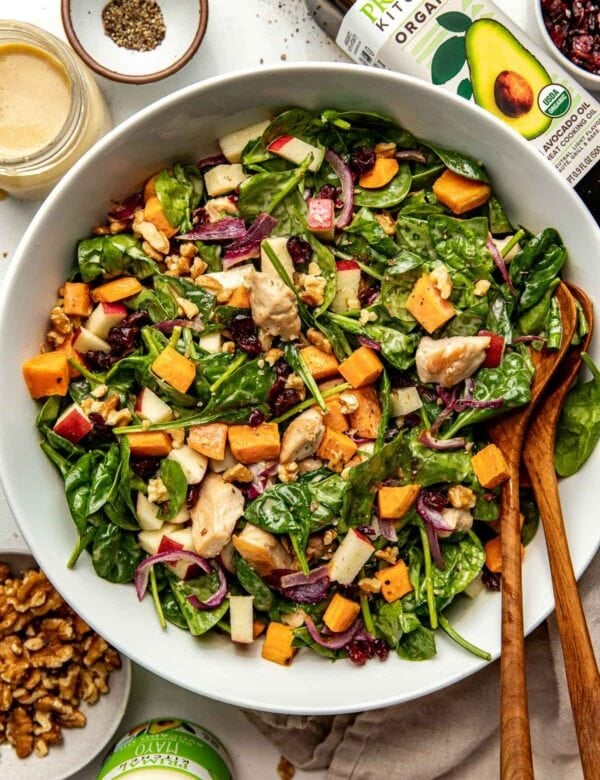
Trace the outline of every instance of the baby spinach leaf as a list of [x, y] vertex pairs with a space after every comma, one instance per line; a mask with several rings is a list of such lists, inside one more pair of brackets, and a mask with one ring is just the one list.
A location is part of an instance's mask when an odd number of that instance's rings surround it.
[[348, 111], [340, 112], [332, 110], [328, 110], [321, 113], [321, 120], [330, 123], [335, 123], [342, 128], [341, 136], [348, 139], [347, 143], [350, 148], [356, 145], [367, 145], [373, 147], [376, 143], [381, 141], [392, 142], [403, 148], [412, 148], [417, 144], [414, 136], [395, 122], [391, 117], [376, 112], [362, 111]]
[[167, 489], [169, 496], [168, 502], [163, 505], [161, 515], [165, 520], [169, 520], [176, 516], [183, 506], [185, 502], [187, 493], [187, 482], [182, 467], [178, 462], [166, 458], [161, 460], [160, 469], [160, 476], [162, 481]]
[[344, 651], [340, 650], [333, 650], [329, 648], [321, 646], [314, 641], [305, 627], [294, 629], [294, 638], [292, 644], [293, 647], [307, 647], [322, 657], [332, 660], [336, 660], [344, 657]]
[[215, 626], [222, 619], [229, 609], [229, 600], [225, 598], [219, 606], [211, 610], [204, 610], [193, 607], [188, 600], [188, 596], [195, 596], [201, 601], [206, 601], [218, 589], [218, 580], [215, 573], [194, 579], [184, 581], [169, 572], [168, 577], [172, 592], [191, 634], [195, 636], [203, 635]]
[[534, 373], [534, 368], [529, 354], [525, 351], [515, 351], [504, 356], [502, 363], [496, 368], [488, 368], [480, 369], [477, 374], [473, 396], [476, 400], [488, 400], [502, 398], [503, 402], [502, 407], [490, 408], [470, 409], [460, 412], [450, 427], [445, 433], [445, 437], [449, 438], [455, 436], [457, 432], [466, 426], [481, 422], [504, 412], [509, 409], [529, 403], [531, 396], [531, 385]]
[[323, 127], [323, 123], [317, 114], [302, 108], [292, 108], [279, 114], [264, 131], [261, 140], [265, 146], [278, 137], [288, 135], [294, 136], [314, 145], [318, 143], [318, 136]]
[[485, 328], [487, 319], [489, 314], [489, 306], [487, 300], [484, 298], [479, 301], [468, 308], [458, 312], [443, 330], [442, 337], [461, 336], [475, 336], [483, 328]]
[[400, 246], [412, 251], [421, 258], [421, 262], [425, 262], [428, 259], [434, 259], [436, 256], [427, 220], [401, 214], [397, 218], [396, 229], [397, 238]]
[[199, 240], [194, 242], [199, 256], [208, 266], [207, 272], [218, 272], [222, 271], [221, 248], [215, 244], [206, 244]]
[[120, 458], [118, 445], [114, 442], [106, 454], [95, 466], [94, 471], [91, 475], [91, 484], [89, 496], [88, 514], [94, 513], [100, 510], [106, 503], [110, 501], [117, 486], [120, 470]]
[[113, 276], [128, 272], [141, 279], [151, 276], [158, 272], [158, 265], [144, 253], [141, 247], [141, 242], [132, 235], [122, 233], [120, 234], [97, 237], [80, 241], [77, 248], [77, 260], [80, 274], [84, 282], [89, 282], [101, 276]]
[[400, 370], [407, 370], [414, 362], [416, 348], [420, 338], [418, 334], [406, 334], [394, 328], [375, 324], [361, 326], [357, 321], [345, 316], [328, 313], [328, 319], [349, 333], [366, 337], [380, 343], [381, 353], [392, 366]]
[[339, 242], [339, 246], [349, 253], [358, 257], [369, 258], [369, 249], [373, 249], [378, 253], [388, 257], [394, 257], [398, 252], [398, 246], [392, 238], [386, 234], [370, 209], [363, 206], [355, 215], [350, 225], [345, 228]]
[[556, 279], [566, 259], [567, 255], [565, 247], [554, 243], [541, 255], [536, 258], [535, 265], [526, 277], [522, 294], [519, 300], [519, 310], [523, 311], [529, 309], [540, 301], [549, 287]]
[[554, 277], [564, 262], [566, 255], [560, 236], [554, 228], [546, 228], [538, 234], [530, 238], [512, 260], [509, 269], [510, 277], [515, 287], [523, 291], [528, 283], [529, 291], [524, 303], [520, 300], [520, 310], [531, 307], [541, 299], [549, 283]]
[[249, 219], [254, 219], [261, 213], [271, 214], [283, 200], [301, 185], [311, 160], [309, 155], [306, 160], [298, 167], [289, 171], [262, 173], [256, 174], [240, 184], [240, 195], [238, 203], [238, 209], [242, 217]]
[[[442, 213], [446, 213], [446, 207], [440, 203], [431, 189], [424, 189], [409, 196], [403, 203], [399, 211], [399, 217], [414, 217], [422, 220], [431, 214]], [[424, 168], [420, 173], [413, 172], [412, 183], [413, 189], [420, 179], [428, 175], [434, 176], [443, 171], [444, 167], [440, 165], [428, 168]]]
[[84, 454], [69, 470], [65, 476], [65, 492], [68, 505], [73, 519], [80, 534], [84, 533], [87, 527], [87, 518], [90, 513], [90, 499], [93, 483], [93, 476], [100, 462], [103, 458], [102, 453], [92, 450]]
[[94, 536], [92, 552], [92, 563], [97, 574], [104, 579], [114, 583], [132, 582], [136, 567], [141, 562], [143, 554], [137, 543], [137, 539], [134, 533], [123, 530], [111, 522], [101, 521]]
[[387, 267], [382, 281], [379, 302], [394, 319], [402, 326], [403, 330], [410, 332], [416, 328], [417, 324], [415, 318], [407, 311], [407, 302], [414, 285], [423, 273], [423, 259], [416, 254], [407, 250], [403, 250], [391, 265]]
[[493, 269], [493, 260], [486, 246], [488, 231], [488, 225], [486, 217], [476, 217], [469, 219], [459, 219], [445, 215], [430, 215], [427, 220], [433, 246], [438, 257], [451, 268], [461, 272], [471, 279], [489, 278]]
[[434, 632], [426, 627], [420, 625], [409, 633], [403, 635], [400, 640], [396, 649], [398, 656], [404, 660], [421, 661], [430, 659], [436, 655], [436, 646]]
[[315, 309], [314, 314], [316, 318], [328, 309], [336, 294], [337, 288], [337, 276], [335, 259], [330, 249], [315, 238], [310, 232], [306, 231], [302, 236], [310, 245], [313, 251], [313, 261], [316, 262], [320, 269], [320, 275], [324, 277], [326, 281], [326, 285], [324, 293], [323, 302]]
[[85, 451], [81, 446], [73, 443], [69, 440], [56, 433], [46, 425], [42, 425], [41, 432], [52, 447], [66, 454], [68, 460], [72, 460], [75, 458], [80, 457]]
[[256, 408], [269, 413], [267, 399], [269, 391], [275, 379], [274, 371], [268, 364], [262, 365], [264, 361], [257, 359], [243, 364], [226, 379], [213, 394], [205, 409], [199, 415], [200, 419], [198, 424], [205, 422], [223, 421], [236, 422], [245, 422], [252, 410]]
[[254, 598], [253, 606], [257, 611], [268, 612], [273, 605], [273, 594], [263, 580], [241, 556], [235, 556], [234, 561], [238, 580], [243, 589]]
[[558, 423], [554, 456], [556, 471], [560, 476], [567, 477], [577, 472], [591, 455], [600, 437], [600, 371], [586, 352], [581, 355], [593, 376], [589, 381], [577, 384], [570, 392], [564, 406]]
[[512, 340], [513, 334], [513, 327], [511, 318], [515, 303], [514, 298], [505, 285], [499, 288], [492, 287], [489, 292], [487, 297], [489, 305], [485, 326], [486, 330], [504, 337], [509, 344]]
[[388, 184], [378, 189], [365, 189], [358, 186], [355, 187], [355, 203], [359, 206], [364, 206], [372, 208], [391, 208], [400, 204], [406, 197], [410, 191], [411, 187], [412, 177], [410, 167], [407, 163], [401, 163], [398, 172]]
[[375, 626], [377, 631], [388, 643], [391, 647], [395, 648], [398, 644], [403, 636], [419, 629], [421, 626], [419, 619], [414, 613], [404, 611], [402, 599], [391, 603], [382, 603], [378, 610], [375, 620]]
[[534, 538], [539, 527], [540, 519], [540, 515], [532, 491], [528, 490], [521, 490], [519, 504], [521, 512], [525, 518], [523, 526], [521, 530], [521, 538], [523, 546], [528, 546]]
[[58, 417], [60, 412], [60, 402], [61, 400], [59, 396], [49, 396], [44, 402], [36, 417], [35, 423], [36, 427], [40, 428], [43, 426], [51, 427]]
[[563, 332], [562, 322], [560, 310], [556, 297], [553, 297], [550, 303], [550, 307], [547, 314], [544, 329], [546, 333], [546, 348], [550, 350], [552, 349], [556, 350], [560, 348], [562, 342]]
[[456, 151], [444, 148], [432, 143], [421, 141], [421, 144], [432, 150], [449, 169], [467, 178], [487, 182], [489, 181], [487, 175], [480, 164], [468, 156]]
[[400, 434], [404, 439], [404, 447], [398, 450], [396, 468], [401, 469], [403, 481], [419, 483], [424, 487], [439, 483], [463, 483], [470, 482], [473, 478], [473, 473], [470, 455], [464, 451], [450, 451], [434, 450], [424, 446], [418, 439], [419, 433], [418, 428]]
[[172, 226], [177, 228], [179, 232], [185, 232], [192, 229], [191, 213], [198, 205], [203, 193], [203, 180], [201, 174], [195, 166], [176, 163], [173, 167], [173, 171], [164, 170], [159, 173], [155, 180], [156, 193], [165, 215]]
[[184, 630], [189, 630], [187, 622], [172, 591], [169, 586], [169, 588], [160, 592], [160, 600], [165, 618], [171, 623]]
[[513, 232], [513, 227], [504, 210], [500, 202], [493, 194], [488, 201], [487, 206], [490, 231], [493, 235], [504, 235]]

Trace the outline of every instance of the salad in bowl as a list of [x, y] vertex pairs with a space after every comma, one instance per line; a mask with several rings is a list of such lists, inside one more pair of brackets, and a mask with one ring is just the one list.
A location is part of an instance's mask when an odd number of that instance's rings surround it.
[[[140, 600], [150, 590], [159, 621], [198, 636], [214, 631], [242, 644], [261, 642], [264, 659], [287, 666], [301, 647], [330, 659], [346, 658], [358, 665], [394, 652], [404, 660], [423, 660], [436, 655], [436, 628], [482, 659], [491, 657], [454, 630], [445, 611], [457, 599], [500, 587], [500, 486], [509, 476], [502, 452], [486, 436], [485, 421], [530, 402], [535, 350], [557, 350], [563, 338], [560, 311], [554, 295], [567, 254], [558, 232], [550, 226], [535, 235], [509, 219], [483, 167], [469, 156], [417, 139], [390, 118], [372, 112], [290, 109], [219, 139], [219, 154], [159, 170], [137, 192], [109, 209], [106, 221], [77, 243], [73, 268], [58, 291], [43, 350], [22, 366], [29, 393], [42, 402], [36, 422], [44, 452], [60, 472], [77, 539], [68, 566], [88, 554], [98, 576], [115, 583], [133, 582]], [[566, 423], [557, 436], [557, 467], [573, 474], [590, 452], [573, 453]], [[521, 494], [524, 548], [535, 535], [539, 515], [525, 479]], [[580, 313], [576, 339], [588, 331]]]

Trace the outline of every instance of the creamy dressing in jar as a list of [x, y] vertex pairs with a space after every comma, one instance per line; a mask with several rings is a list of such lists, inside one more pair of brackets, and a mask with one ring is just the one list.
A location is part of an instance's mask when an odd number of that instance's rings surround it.
[[68, 47], [53, 36], [31, 25], [7, 21], [0, 23], [0, 189], [16, 197], [32, 199], [44, 197], [74, 163], [110, 126], [110, 118], [105, 102], [91, 74]]

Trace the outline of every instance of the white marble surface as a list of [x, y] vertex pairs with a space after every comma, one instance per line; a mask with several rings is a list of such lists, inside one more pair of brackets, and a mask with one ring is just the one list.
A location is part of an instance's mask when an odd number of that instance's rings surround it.
[[[152, 85], [130, 86], [99, 79], [100, 85], [109, 103], [115, 124], [156, 99], [204, 78], [235, 70], [286, 61], [318, 60], [345, 61], [345, 57], [310, 19], [302, 0], [210, 0], [209, 22], [206, 36], [197, 54], [184, 69], [170, 78]], [[245, 719], [238, 709], [190, 693], [158, 678], [134, 665], [132, 697], [120, 731], [154, 715], [176, 715], [200, 721], [221, 738], [230, 751], [235, 764], [238, 780], [268, 780], [277, 778], [278, 752]], [[9, 199], [0, 202], [0, 284], [22, 235], [39, 204]], [[35, 0], [0, 0], [0, 18], [28, 21], [64, 38], [58, 2]], [[531, 0], [497, 0], [511, 17], [538, 40]], [[17, 527], [0, 488], [0, 548], [23, 546]], [[100, 764], [97, 759], [72, 780], [93, 780]], [[324, 780], [325, 772], [296, 772], [295, 780]]]

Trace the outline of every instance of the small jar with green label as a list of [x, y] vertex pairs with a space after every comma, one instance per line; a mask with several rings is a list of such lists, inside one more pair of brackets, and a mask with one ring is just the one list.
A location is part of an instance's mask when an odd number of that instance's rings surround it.
[[223, 745], [215, 736], [198, 724], [182, 719], [165, 718], [149, 720], [131, 729], [115, 744], [106, 758], [96, 780], [119, 780], [124, 777], [142, 780], [181, 780], [185, 778], [195, 780], [233, 780], [234, 776], [231, 761]]

